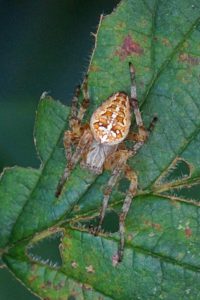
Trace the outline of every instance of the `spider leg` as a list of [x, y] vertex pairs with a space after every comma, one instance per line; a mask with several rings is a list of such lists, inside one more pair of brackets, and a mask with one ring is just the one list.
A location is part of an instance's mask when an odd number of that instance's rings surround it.
[[71, 114], [69, 120], [69, 125], [72, 130], [73, 130], [73, 128], [76, 124], [78, 122], [77, 118], [78, 112], [78, 99], [80, 94], [81, 88], [81, 87], [82, 86], [78, 85], [75, 90], [75, 91], [74, 95], [72, 99]]
[[97, 227], [94, 231], [94, 234], [97, 235], [101, 231], [101, 227], [105, 216], [106, 210], [108, 206], [108, 202], [113, 188], [116, 184], [121, 174], [122, 170], [119, 166], [115, 168], [114, 169], [110, 178], [104, 191], [104, 196], [103, 200], [102, 205], [99, 216], [99, 222]]
[[[73, 99], [72, 97], [72, 102], [71, 115], [69, 121], [69, 123], [71, 130], [79, 136], [83, 135], [82, 134], [81, 129], [82, 124], [81, 124], [85, 113], [88, 107], [90, 102], [88, 88], [88, 76], [86, 75], [83, 82], [82, 87], [80, 85], [75, 89], [75, 93]], [[80, 94], [81, 88], [82, 90], [83, 95], [83, 99], [80, 105], [80, 108], [78, 108], [78, 101]]]
[[[82, 126], [82, 120], [87, 109], [89, 105], [88, 81], [88, 76], [86, 74], [82, 87], [83, 96], [84, 98], [78, 110], [78, 100], [80, 93], [80, 86], [77, 86], [74, 96], [72, 100], [71, 117], [70, 115], [69, 123], [71, 130], [65, 131], [63, 141], [65, 150], [65, 154], [67, 161], [67, 165], [61, 178], [58, 184], [55, 196], [59, 197], [62, 191], [63, 187], [69, 176], [73, 168], [80, 159], [81, 155], [85, 152], [91, 143], [92, 139], [92, 135], [90, 130], [86, 127]], [[77, 147], [73, 155], [72, 153], [72, 145], [78, 143]]]
[[[122, 212], [120, 213], [119, 220], [119, 226], [120, 240], [117, 255], [113, 257], [113, 264], [115, 265], [120, 262], [122, 261], [124, 249], [125, 239], [125, 220], [131, 205], [133, 197], [136, 195], [137, 191], [137, 184], [138, 186], [137, 176], [135, 172], [127, 165], [125, 165], [125, 173], [126, 177], [130, 180], [130, 183], [129, 188], [124, 201], [122, 208]], [[129, 157], [133, 157], [143, 145], [145, 141], [143, 140], [142, 140], [135, 143], [131, 150], [129, 150]], [[153, 130], [154, 124], [157, 120], [156, 116], [151, 123], [149, 127], [149, 128]]]
[[130, 102], [133, 108], [133, 110], [134, 112], [139, 135], [143, 136], [144, 140], [145, 139], [147, 134], [146, 135], [146, 130], [144, 126], [139, 107], [137, 97], [136, 85], [135, 76], [135, 71], [133, 66], [132, 63], [129, 63], [130, 76], [131, 82], [131, 95]]
[[72, 145], [74, 142], [78, 137], [79, 136], [77, 136], [80, 131], [80, 126], [79, 121], [77, 116], [78, 114], [78, 100], [80, 93], [81, 88], [80, 85], [78, 85], [75, 90], [74, 95], [72, 99], [72, 102], [71, 111], [69, 119], [69, 126], [71, 130], [68, 130], [64, 132], [63, 142], [65, 150], [65, 154], [67, 161], [71, 161], [70, 160], [72, 156]]
[[63, 141], [65, 150], [65, 154], [67, 161], [70, 161], [72, 154], [71, 144], [72, 140], [72, 132], [70, 131], [65, 131], [64, 134]]
[[158, 121], [158, 117], [155, 115], [152, 120], [150, 124], [149, 125], [148, 129], [147, 129], [150, 134], [153, 130], [154, 130], [156, 122]]
[[146, 131], [147, 135], [144, 140], [144, 136], [142, 134], [142, 136], [138, 133], [133, 132], [129, 132], [128, 137], [127, 135], [126, 140], [130, 140], [136, 142], [142, 142], [144, 143], [148, 138], [150, 133], [154, 130], [155, 126], [156, 123], [158, 119], [157, 116], [154, 116]]
[[88, 89], [88, 75], [86, 75], [83, 82], [82, 88], [83, 96], [83, 100], [81, 104], [80, 108], [78, 112], [77, 117], [80, 123], [82, 122], [84, 115], [86, 111], [89, 106], [90, 101]]
[[[108, 206], [108, 202], [113, 188], [116, 184], [120, 176], [124, 169], [127, 159], [129, 155], [129, 151], [125, 150], [119, 150], [112, 155], [108, 157], [107, 162], [104, 163], [109, 167], [107, 168], [112, 168], [112, 173], [110, 178], [104, 191], [104, 195], [103, 202], [99, 216], [99, 222], [97, 227], [93, 234], [97, 235], [101, 231], [101, 227], [105, 216], [106, 210]], [[114, 163], [114, 168], [112, 165], [112, 160]]]
[[[93, 138], [91, 131], [89, 129], [85, 130], [85, 131], [80, 139], [76, 149], [73, 155], [71, 156], [71, 153], [66, 152], [68, 156], [70, 153], [70, 156], [67, 165], [61, 178], [58, 184], [55, 196], [58, 197], [59, 197], [63, 189], [63, 187], [65, 183], [68, 179], [71, 172], [75, 165], [77, 164], [84, 152], [86, 152], [89, 148], [92, 142]], [[66, 142], [69, 142], [70, 144], [71, 135], [65, 134], [68, 135], [69, 140]]]
[[138, 133], [129, 133], [128, 138], [137, 142], [138, 141], [143, 141], [145, 142], [148, 137], [149, 133], [154, 129], [156, 121], [157, 121], [157, 116], [154, 116], [154, 117], [149, 126], [147, 130], [145, 127], [142, 118], [138, 103], [137, 96], [136, 86], [135, 77], [135, 71], [133, 66], [132, 63], [129, 63], [130, 76], [131, 82], [131, 93], [130, 102], [133, 108], [134, 113], [138, 129]]
[[126, 167], [126, 175], [130, 181], [130, 183], [129, 188], [124, 201], [122, 208], [122, 210], [119, 216], [119, 226], [120, 240], [118, 248], [118, 252], [115, 258], [116, 264], [119, 262], [121, 262], [123, 257], [125, 240], [125, 220], [131, 205], [133, 197], [136, 195], [137, 191], [137, 176], [135, 172], [131, 170], [127, 165]]

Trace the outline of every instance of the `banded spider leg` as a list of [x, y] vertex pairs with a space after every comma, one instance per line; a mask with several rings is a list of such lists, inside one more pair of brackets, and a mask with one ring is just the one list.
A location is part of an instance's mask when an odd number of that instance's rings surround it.
[[[90, 100], [88, 90], [88, 78], [86, 75], [82, 86], [83, 100], [78, 110], [78, 100], [80, 93], [81, 87], [77, 86], [72, 102], [71, 115], [69, 120], [70, 130], [65, 131], [63, 141], [65, 150], [65, 154], [67, 161], [67, 165], [61, 178], [58, 184], [55, 195], [57, 197], [59, 197], [62, 191], [63, 187], [69, 176], [73, 168], [79, 160], [83, 152], [87, 149], [91, 142], [92, 137], [89, 129], [83, 130], [82, 125], [82, 121], [85, 113], [89, 105]], [[72, 145], [77, 144], [76, 150], [72, 155]]]

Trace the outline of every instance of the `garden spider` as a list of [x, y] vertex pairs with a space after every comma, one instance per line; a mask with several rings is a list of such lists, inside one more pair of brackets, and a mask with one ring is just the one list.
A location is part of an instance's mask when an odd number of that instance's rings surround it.
[[[97, 174], [102, 174], [104, 167], [113, 170], [104, 192], [103, 202], [99, 217], [99, 223], [93, 234], [97, 235], [100, 232], [108, 203], [112, 191], [122, 172], [131, 181], [119, 217], [119, 226], [120, 240], [117, 254], [113, 256], [114, 265], [122, 260], [125, 240], [125, 220], [133, 198], [136, 194], [137, 190], [137, 175], [127, 164], [128, 158], [134, 156], [148, 138], [150, 132], [153, 128], [157, 118], [154, 117], [148, 129], [145, 129], [139, 108], [136, 94], [135, 73], [133, 65], [129, 63], [130, 76], [131, 80], [131, 98], [124, 92], [117, 92], [112, 95], [96, 109], [91, 118], [90, 125], [81, 123], [85, 112], [89, 105], [89, 96], [87, 86], [87, 75], [82, 85], [83, 97], [83, 101], [78, 111], [78, 99], [80, 91], [80, 87], [78, 87], [72, 101], [71, 117], [69, 121], [70, 129], [64, 133], [64, 144], [67, 162], [67, 165], [57, 187], [56, 198], [62, 193], [63, 187], [75, 165], [81, 160], [81, 165], [86, 168]], [[138, 129], [138, 133], [129, 133], [131, 122], [131, 108], [132, 106]], [[126, 149], [125, 144], [122, 142], [126, 139], [130, 139], [135, 142], [131, 149]], [[71, 146], [76, 144], [76, 148], [73, 154]]]

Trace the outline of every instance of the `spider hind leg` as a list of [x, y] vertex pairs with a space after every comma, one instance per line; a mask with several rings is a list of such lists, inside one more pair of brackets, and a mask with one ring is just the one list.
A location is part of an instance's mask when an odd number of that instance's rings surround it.
[[104, 195], [102, 205], [99, 216], [99, 221], [98, 225], [94, 231], [94, 235], [98, 235], [101, 230], [106, 211], [111, 194], [114, 187], [118, 181], [124, 169], [127, 160], [131, 153], [127, 150], [119, 150], [110, 155], [105, 163], [105, 167], [112, 170], [112, 173], [109, 179], [105, 189], [104, 191]]
[[138, 182], [136, 173], [132, 170], [126, 165], [126, 170], [125, 172], [126, 176], [130, 181], [129, 189], [128, 190], [125, 198], [123, 204], [121, 212], [119, 216], [119, 228], [120, 240], [118, 248], [118, 252], [116, 256], [115, 255], [116, 263], [116, 264], [122, 261], [124, 252], [125, 238], [125, 221], [132, 202], [137, 192], [137, 188]]

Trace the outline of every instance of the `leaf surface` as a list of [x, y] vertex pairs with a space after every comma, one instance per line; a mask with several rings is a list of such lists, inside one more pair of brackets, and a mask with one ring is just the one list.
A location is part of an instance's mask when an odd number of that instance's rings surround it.
[[[76, 218], [85, 218], [92, 215], [98, 211], [110, 173], [106, 171], [99, 177], [77, 166], [73, 171], [60, 199], [54, 198], [56, 186], [66, 164], [62, 142], [63, 133], [67, 126], [69, 109], [47, 97], [40, 102], [36, 121], [35, 132], [36, 146], [42, 162], [40, 170], [26, 170], [6, 171], [2, 176], [0, 190], [3, 199], [0, 212], [2, 226], [8, 221], [9, 227], [0, 232], [2, 247], [14, 242], [17, 246], [5, 255], [4, 259], [9, 268], [29, 287], [43, 298], [44, 294], [40, 288], [45, 279], [45, 271], [51, 276], [51, 285], [45, 285], [46, 296], [56, 300], [71, 295], [71, 284], [78, 293], [77, 299], [90, 299], [79, 289], [86, 285], [90, 286], [93, 299], [97, 297], [116, 299], [196, 299], [200, 297], [199, 281], [200, 259], [199, 250], [200, 242], [199, 227], [200, 219], [199, 196], [192, 193], [191, 190], [198, 192], [200, 188], [200, 115], [199, 86], [200, 62], [200, 10], [198, 1], [162, 1], [155, 0], [149, 1], [123, 0], [112, 14], [101, 19], [97, 34], [95, 47], [89, 69], [89, 88], [91, 99], [91, 105], [85, 118], [86, 121], [97, 106], [115, 91], [130, 92], [130, 84], [128, 62], [132, 62], [136, 71], [137, 94], [144, 121], [147, 128], [155, 113], [159, 118], [154, 130], [149, 139], [137, 155], [129, 160], [129, 164], [138, 174], [139, 186], [138, 193], [133, 202], [126, 221], [126, 248], [123, 262], [114, 269], [112, 262], [113, 256], [116, 252], [119, 237], [117, 233], [95, 237], [88, 233], [86, 229], [80, 228], [78, 223], [72, 222], [70, 230], [68, 222]], [[63, 266], [58, 270], [32, 261], [25, 256], [26, 248], [20, 244], [22, 240], [66, 219], [67, 228], [62, 243]], [[125, 196], [127, 184], [122, 179], [114, 189], [111, 199], [113, 210], [120, 211], [119, 203]], [[52, 291], [55, 287], [57, 276], [67, 282], [66, 293], [61, 292], [61, 298]], [[27, 280], [35, 264], [38, 274], [37, 279]], [[17, 198], [12, 190], [13, 184], [18, 192]], [[185, 174], [180, 171], [179, 164], [185, 167]], [[133, 117], [132, 130], [137, 130]], [[2, 210], [8, 210], [5, 215]]]

